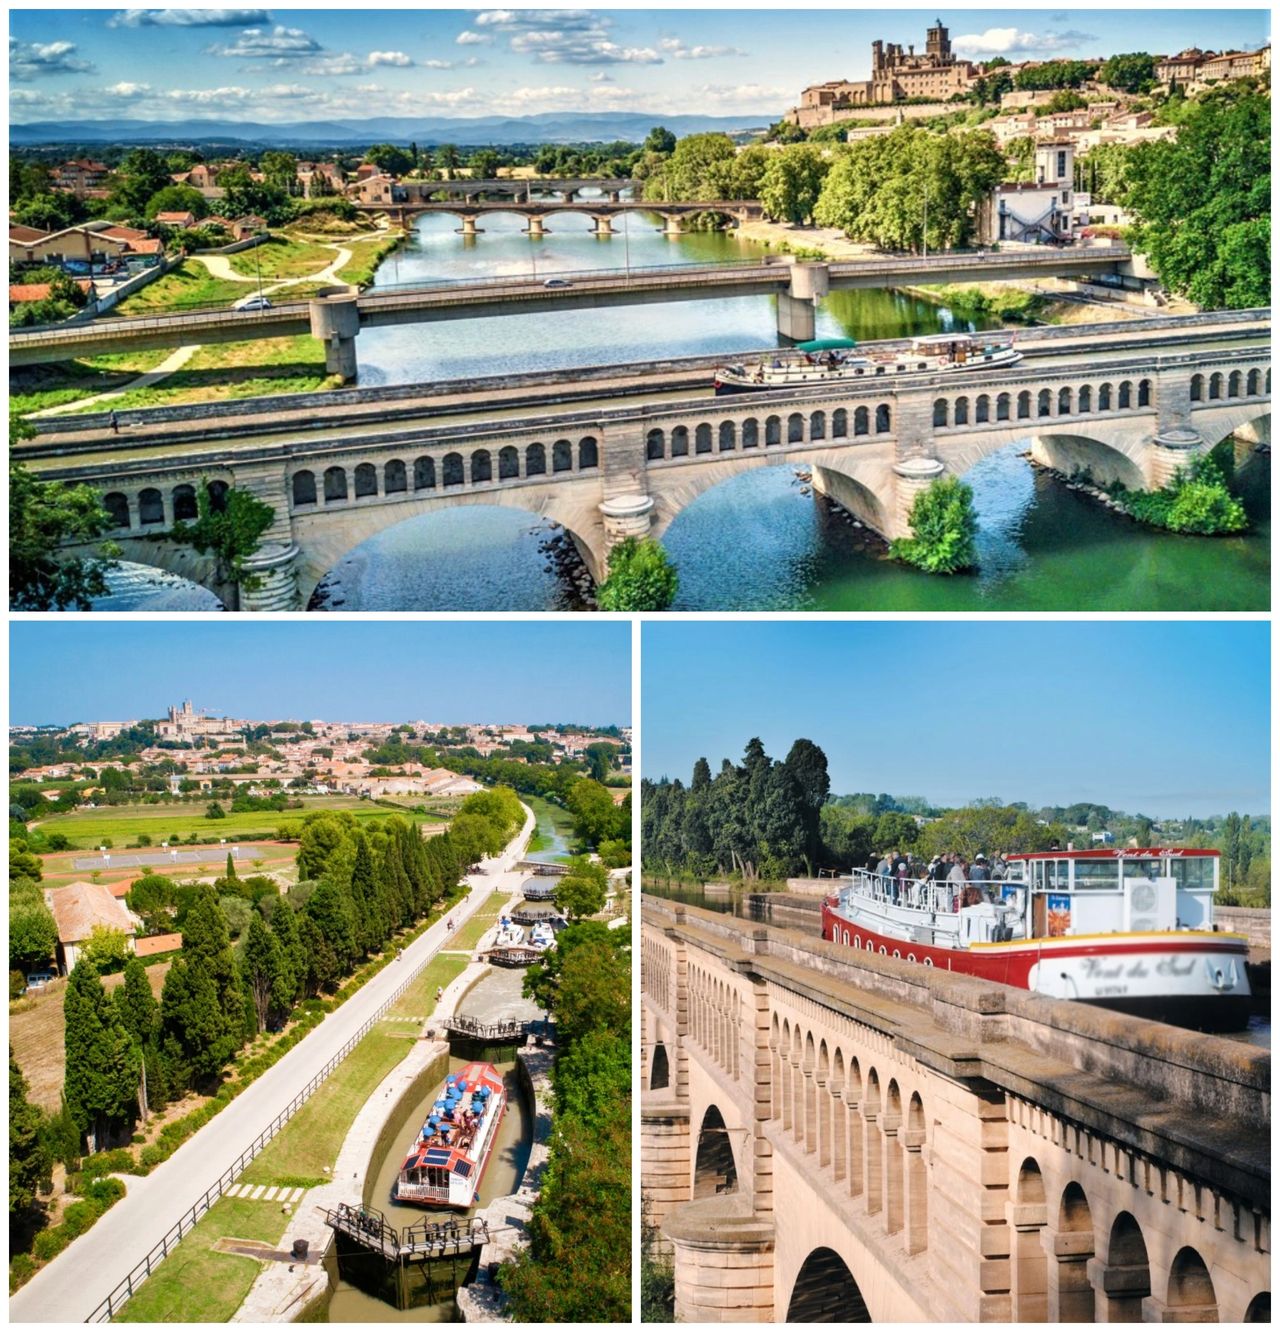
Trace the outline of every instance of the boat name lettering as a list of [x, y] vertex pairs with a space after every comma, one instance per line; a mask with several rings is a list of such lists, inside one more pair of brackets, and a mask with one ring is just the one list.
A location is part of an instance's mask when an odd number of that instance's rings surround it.
[[1173, 957], [1161, 959], [1157, 967], [1158, 973], [1164, 976], [1188, 976], [1192, 974], [1195, 964], [1194, 958], [1188, 958], [1184, 963]]

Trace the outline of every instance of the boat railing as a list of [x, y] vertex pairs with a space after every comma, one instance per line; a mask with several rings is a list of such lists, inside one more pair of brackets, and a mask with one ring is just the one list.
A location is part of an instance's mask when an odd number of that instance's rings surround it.
[[904, 907], [936, 914], [954, 914], [964, 902], [967, 890], [974, 890], [968, 896], [980, 902], [1000, 900], [1005, 883], [1016, 883], [1021, 887], [1021, 881], [999, 880], [966, 880], [958, 884], [953, 881], [909, 878], [899, 879], [870, 870], [854, 869], [849, 891], [864, 900], [868, 900], [890, 907]]
[[412, 1183], [398, 1181], [396, 1193], [398, 1198], [420, 1200], [431, 1200], [448, 1202], [450, 1198], [450, 1190], [448, 1186]]

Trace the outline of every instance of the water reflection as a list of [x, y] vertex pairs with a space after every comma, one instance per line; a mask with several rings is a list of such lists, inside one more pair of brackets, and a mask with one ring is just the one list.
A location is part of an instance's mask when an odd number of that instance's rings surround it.
[[153, 567], [121, 560], [108, 572], [106, 580], [109, 588], [107, 595], [93, 602], [94, 611], [143, 610], [159, 612], [172, 611], [220, 611], [226, 609], [219, 598], [202, 586], [179, 576]]

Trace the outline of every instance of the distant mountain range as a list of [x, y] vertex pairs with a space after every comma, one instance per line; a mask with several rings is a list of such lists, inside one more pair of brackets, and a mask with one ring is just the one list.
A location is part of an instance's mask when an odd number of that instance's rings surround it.
[[764, 128], [781, 114], [768, 115], [714, 116], [600, 112], [553, 112], [525, 117], [377, 117], [357, 122], [308, 122], [273, 124], [220, 120], [41, 122], [10, 125], [9, 138], [13, 147], [55, 143], [109, 143], [187, 145], [216, 143], [261, 146], [324, 145], [363, 145], [385, 141], [407, 144], [413, 140], [424, 146], [450, 143], [462, 146], [626, 141], [640, 143], [655, 125], [663, 125], [678, 136], [707, 131], [734, 133]]

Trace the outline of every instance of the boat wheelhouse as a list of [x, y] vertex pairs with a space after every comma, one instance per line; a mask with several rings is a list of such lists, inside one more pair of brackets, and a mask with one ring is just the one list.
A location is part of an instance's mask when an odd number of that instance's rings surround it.
[[929, 879], [895, 879], [856, 869], [849, 885], [823, 903], [822, 937], [842, 945], [1016, 986], [1055, 998], [1070, 999], [1206, 1030], [1231, 1030], [1246, 1027], [1251, 1006], [1245, 937], [1216, 930], [1212, 904], [1218, 885], [1219, 852], [1184, 848], [1053, 850], [1009, 857], [1006, 878], [958, 883]]
[[920, 374], [1005, 367], [1021, 362], [1022, 354], [1014, 348], [1011, 333], [939, 334], [913, 338], [907, 350], [870, 355], [854, 354], [855, 341], [832, 339], [803, 343], [753, 364], [739, 363], [717, 369], [714, 379], [715, 395], [776, 391], [821, 384], [836, 384]]
[[394, 1201], [431, 1208], [467, 1209], [477, 1201], [481, 1178], [496, 1143], [499, 1125], [506, 1106], [506, 1090], [501, 1076], [492, 1064], [475, 1062], [446, 1078], [403, 1163], [392, 1192]]

